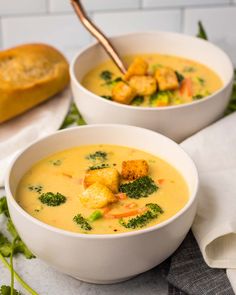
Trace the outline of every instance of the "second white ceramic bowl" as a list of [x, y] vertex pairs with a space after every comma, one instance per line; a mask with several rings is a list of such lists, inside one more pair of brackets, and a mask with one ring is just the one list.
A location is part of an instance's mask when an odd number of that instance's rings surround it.
[[113, 123], [126, 124], [143, 127], [157, 131], [179, 142], [210, 124], [221, 117], [229, 101], [232, 86], [233, 72], [233, 67], [229, 58], [222, 50], [211, 43], [197, 38], [181, 34], [166, 32], [145, 32], [141, 33], [134, 33], [111, 37], [112, 42], [121, 55], [125, 55], [143, 53], [156, 53], [174, 55], [190, 59], [204, 64], [217, 73], [223, 82], [223, 87], [219, 90], [206, 98], [187, 104], [174, 106], [150, 108], [124, 105], [104, 99], [90, 92], [81, 85], [81, 81], [87, 72], [108, 58], [103, 49], [97, 44], [92, 45], [79, 52], [71, 64], [70, 71], [73, 95], [76, 104], [85, 120], [88, 124], [107, 123]]
[[[152, 131], [136, 127], [119, 125], [91, 125], [61, 131], [35, 142], [18, 155], [10, 168], [5, 184], [10, 215], [21, 237], [36, 256], [60, 271], [82, 280], [95, 283], [112, 283], [124, 280], [148, 270], [160, 263], [175, 251], [182, 241], [190, 228], [196, 212], [198, 181], [198, 175], [194, 164], [188, 155], [175, 143], [169, 139]], [[175, 216], [160, 224], [142, 230], [112, 235], [107, 234], [99, 235], [82, 234], [65, 231], [45, 224], [31, 216], [20, 207], [15, 199], [16, 190], [20, 180], [26, 172], [39, 160], [56, 152], [76, 146], [102, 143], [120, 145], [124, 145], [140, 149], [162, 158], [175, 167], [183, 176], [189, 188], [189, 201]]]

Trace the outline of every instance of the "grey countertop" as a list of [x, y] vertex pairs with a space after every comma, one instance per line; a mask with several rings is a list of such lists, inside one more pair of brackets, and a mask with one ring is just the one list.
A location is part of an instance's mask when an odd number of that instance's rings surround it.
[[[130, 280], [121, 283], [110, 285], [98, 285], [82, 282], [56, 271], [38, 259], [27, 260], [22, 255], [18, 255], [14, 260], [14, 265], [15, 269], [30, 286], [41, 295], [74, 295], [78, 294], [83, 295], [83, 294], [90, 295], [108, 295], [112, 294], [117, 295], [133, 295], [131, 294], [140, 295], [167, 295], [167, 284], [162, 276], [161, 268], [157, 267]], [[10, 285], [10, 273], [3, 265], [0, 260], [0, 285], [5, 284]], [[3, 215], [0, 218], [0, 231], [3, 230], [5, 221]], [[16, 280], [15, 288], [22, 291], [26, 295], [27, 293], [20, 286]], [[4, 195], [4, 191], [0, 189], [0, 197]]]

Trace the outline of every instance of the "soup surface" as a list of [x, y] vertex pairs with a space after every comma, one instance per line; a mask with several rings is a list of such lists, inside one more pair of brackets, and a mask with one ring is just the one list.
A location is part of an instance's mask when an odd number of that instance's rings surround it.
[[50, 225], [69, 231], [90, 234], [113, 234], [126, 232], [152, 226], [168, 219], [177, 213], [187, 203], [189, 196], [188, 187], [180, 173], [173, 167], [165, 161], [151, 154], [129, 147], [102, 144], [76, 147], [57, 153], [35, 164], [24, 176], [20, 182], [16, 194], [16, 200], [23, 209], [36, 218]]
[[82, 81], [83, 86], [92, 92], [106, 99], [125, 104], [147, 107], [158, 107], [182, 104], [191, 102], [207, 96], [213, 93], [222, 87], [223, 83], [216, 73], [204, 65], [194, 61], [176, 56], [156, 54], [142, 54], [127, 56], [123, 58], [125, 62], [129, 66], [127, 74], [124, 77], [111, 60], [105, 62], [97, 66], [87, 73]]

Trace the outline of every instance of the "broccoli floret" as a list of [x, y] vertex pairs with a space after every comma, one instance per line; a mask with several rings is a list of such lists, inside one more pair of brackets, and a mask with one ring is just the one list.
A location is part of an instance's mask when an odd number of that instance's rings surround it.
[[134, 218], [129, 219], [127, 222], [122, 219], [119, 220], [119, 223], [123, 226], [130, 229], [134, 229], [141, 228], [145, 226], [154, 219], [156, 219], [159, 215], [164, 213], [163, 209], [158, 205], [154, 203], [148, 203], [150, 204], [146, 204], [146, 206], [149, 210], [143, 214], [141, 215], [139, 215]]
[[48, 206], [58, 206], [66, 202], [66, 197], [58, 192], [55, 194], [51, 192], [46, 192], [48, 193], [43, 193], [39, 198], [40, 201], [44, 204]]
[[135, 180], [132, 182], [127, 183], [123, 184], [120, 185], [120, 192], [126, 193], [126, 194], [128, 197], [138, 199], [142, 197], [147, 197], [151, 194], [158, 190], [158, 187], [152, 179], [148, 176], [144, 176]]
[[88, 231], [92, 230], [92, 227], [88, 222], [81, 214], [76, 214], [78, 215], [74, 216], [73, 221], [79, 225], [80, 225], [81, 229], [88, 230]]

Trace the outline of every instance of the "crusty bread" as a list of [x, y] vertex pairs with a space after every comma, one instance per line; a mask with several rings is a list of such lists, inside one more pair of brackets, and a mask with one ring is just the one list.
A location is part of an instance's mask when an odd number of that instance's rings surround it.
[[5, 50], [0, 52], [0, 123], [4, 122], [28, 110], [46, 100], [62, 90], [69, 84], [69, 70], [68, 64], [64, 56], [57, 50], [50, 46], [42, 44], [28, 44]]

